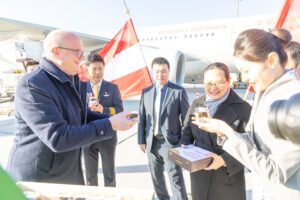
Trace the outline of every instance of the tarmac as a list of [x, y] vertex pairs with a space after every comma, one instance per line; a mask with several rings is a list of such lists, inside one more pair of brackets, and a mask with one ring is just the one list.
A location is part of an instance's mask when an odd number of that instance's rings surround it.
[[[129, 130], [121, 132], [118, 132], [118, 143], [116, 153], [116, 176], [117, 188], [124, 189], [128, 188], [129, 189], [141, 190], [150, 191], [154, 191], [151, 179], [151, 177], [148, 165], [147, 155], [140, 150], [137, 141], [137, 126], [134, 126]], [[7, 161], [14, 136], [11, 133], [13, 125], [13, 118], [0, 122], [0, 164], [5, 168]], [[250, 173], [246, 173], [247, 200], [251, 200], [251, 182]], [[189, 172], [183, 169], [186, 188], [188, 193], [190, 194], [190, 181]], [[99, 182], [99, 186], [103, 187], [103, 176], [100, 161], [98, 174]], [[168, 179], [165, 173], [168, 188], [171, 194], [170, 185]], [[4, 126], [7, 126], [5, 130]]]

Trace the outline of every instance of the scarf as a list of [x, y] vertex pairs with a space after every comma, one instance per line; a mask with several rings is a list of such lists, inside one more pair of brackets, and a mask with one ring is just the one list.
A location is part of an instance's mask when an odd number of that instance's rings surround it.
[[208, 109], [210, 116], [213, 116], [216, 112], [220, 104], [224, 102], [228, 97], [230, 92], [230, 88], [229, 88], [223, 97], [222, 97], [218, 99], [214, 99], [210, 98], [207, 94], [206, 97], [206, 99], [204, 103], [205, 105]]

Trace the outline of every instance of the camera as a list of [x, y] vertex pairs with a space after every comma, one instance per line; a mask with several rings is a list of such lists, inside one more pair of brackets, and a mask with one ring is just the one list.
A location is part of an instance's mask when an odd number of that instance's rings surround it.
[[300, 93], [297, 93], [289, 98], [288, 100], [279, 100], [272, 103], [268, 117], [268, 124], [270, 129], [272, 133], [275, 137], [285, 139], [297, 144], [300, 144]]

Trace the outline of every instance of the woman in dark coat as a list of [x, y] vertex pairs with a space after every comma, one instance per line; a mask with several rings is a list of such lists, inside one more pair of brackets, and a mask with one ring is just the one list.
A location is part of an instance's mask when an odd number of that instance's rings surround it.
[[222, 63], [213, 63], [205, 68], [204, 73], [204, 87], [206, 95], [195, 100], [190, 107], [186, 116], [182, 140], [182, 146], [192, 144], [215, 153], [213, 156], [213, 162], [205, 169], [190, 174], [191, 180], [191, 190], [193, 200], [242, 200], [246, 199], [246, 195], [244, 171], [244, 166], [222, 149], [222, 147], [217, 144], [217, 138], [216, 134], [209, 134], [192, 123], [194, 111], [196, 107], [206, 106], [210, 116], [217, 119], [221, 119], [228, 123], [232, 128], [238, 132], [244, 132], [244, 129], [249, 119], [250, 115], [251, 106], [240, 98], [230, 87], [230, 77], [228, 67]]

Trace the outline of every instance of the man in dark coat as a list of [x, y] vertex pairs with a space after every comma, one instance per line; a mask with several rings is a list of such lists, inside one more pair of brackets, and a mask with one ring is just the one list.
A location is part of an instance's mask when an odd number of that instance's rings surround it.
[[250, 113], [251, 107], [248, 103], [244, 101], [229, 87], [230, 83], [229, 72], [228, 67], [222, 63], [213, 63], [204, 70], [204, 88], [207, 95], [194, 100], [187, 113], [184, 125], [183, 136], [181, 141], [183, 145], [194, 144], [194, 145], [210, 151], [214, 153], [212, 164], [205, 169], [197, 172], [191, 173], [191, 189], [193, 200], [245, 200], [246, 198], [245, 180], [244, 173], [244, 166], [225, 151], [217, 143], [217, 135], [207, 133], [196, 125], [192, 123], [194, 113], [196, 108], [204, 106], [208, 107], [209, 113], [211, 117], [223, 120], [229, 124], [232, 128], [238, 132], [243, 132], [246, 125], [250, 117]]
[[[16, 181], [30, 181], [71, 184], [84, 184], [83, 176], [80, 159], [81, 157], [81, 147], [97, 141], [111, 138], [116, 133], [112, 130], [126, 130], [136, 123], [128, 118], [130, 113], [120, 113], [111, 117], [107, 115], [90, 112], [86, 107], [86, 85], [80, 83], [76, 75], [79, 70], [79, 64], [83, 58], [83, 46], [79, 37], [73, 33], [61, 30], [56, 30], [49, 33], [44, 42], [45, 58], [41, 60], [39, 68], [33, 72], [28, 74], [19, 82], [16, 93], [15, 100], [15, 138], [9, 159], [7, 169], [8, 171]], [[92, 122], [86, 123], [87, 120]]]

